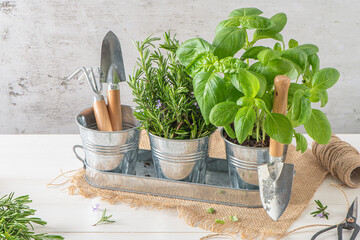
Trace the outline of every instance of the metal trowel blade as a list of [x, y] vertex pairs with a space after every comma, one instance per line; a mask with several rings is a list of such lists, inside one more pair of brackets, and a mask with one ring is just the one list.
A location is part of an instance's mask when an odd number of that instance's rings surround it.
[[116, 35], [110, 30], [105, 36], [102, 43], [101, 53], [100, 74], [100, 82], [105, 83], [105, 82], [110, 83], [117, 83], [120, 81], [126, 81], [125, 71], [122, 53], [120, 42]]
[[[277, 221], [283, 213], [287, 207], [291, 197], [293, 177], [294, 175], [294, 165], [280, 162], [276, 162], [272, 165], [277, 165], [279, 166], [264, 165], [258, 166], [259, 190], [262, 204], [267, 213], [273, 220]], [[274, 169], [280, 169], [280, 172], [274, 174]]]

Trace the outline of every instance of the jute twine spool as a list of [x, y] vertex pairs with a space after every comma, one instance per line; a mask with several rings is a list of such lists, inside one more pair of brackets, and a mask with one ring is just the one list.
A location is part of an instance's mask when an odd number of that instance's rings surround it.
[[326, 145], [322, 145], [314, 142], [312, 146], [312, 152], [325, 168], [335, 177], [350, 187], [360, 187], [360, 155], [358, 151], [348, 143], [343, 141], [339, 138], [333, 134], [330, 142]]

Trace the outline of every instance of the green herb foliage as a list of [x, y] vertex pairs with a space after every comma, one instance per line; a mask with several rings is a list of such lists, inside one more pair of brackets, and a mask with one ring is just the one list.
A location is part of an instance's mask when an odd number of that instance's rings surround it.
[[206, 210], [208, 212], [206, 213], [213, 214], [216, 212], [214, 208], [209, 208]]
[[324, 217], [328, 220], [329, 213], [325, 211], [327, 208], [327, 206], [324, 206], [321, 202], [320, 200], [314, 200], [317, 205], [318, 206], [316, 211], [309, 213], [314, 216], [312, 217], [317, 217], [324, 218]]
[[[326, 68], [320, 69], [320, 61], [318, 56], [319, 48], [312, 44], [300, 44], [295, 40], [290, 38], [287, 48], [281, 33], [287, 22], [287, 16], [283, 13], [276, 14], [270, 18], [260, 16], [262, 11], [255, 8], [241, 8], [231, 12], [228, 19], [221, 21], [216, 28], [214, 39], [211, 44], [202, 38], [195, 38], [187, 40], [176, 50], [176, 58], [186, 67], [186, 71], [193, 77], [194, 94], [206, 123], [211, 123], [217, 126], [222, 126], [231, 138], [236, 138], [240, 144], [247, 140], [265, 141], [267, 134], [275, 140], [285, 144], [290, 144], [295, 136], [297, 144], [297, 150], [304, 152], [307, 148], [307, 142], [303, 135], [293, 129], [303, 124], [309, 136], [321, 144], [327, 144], [331, 136], [331, 127], [324, 113], [319, 110], [312, 108], [312, 103], [320, 102], [322, 108], [328, 103], [327, 90], [337, 82], [340, 76], [339, 72], [333, 68]], [[274, 90], [274, 78], [278, 75], [287, 75], [292, 81], [288, 95], [288, 114], [284, 116], [280, 114], [272, 113]], [[273, 39], [276, 43], [272, 46], [261, 46], [262, 39]], [[250, 35], [253, 31], [252, 40]]]
[[10, 193], [9, 195], [6, 195], [0, 198], [0, 239], [16, 240], [20, 239], [31, 240], [41, 240], [60, 239], [64, 239], [63, 237], [55, 235], [49, 235], [46, 233], [36, 234], [34, 232], [33, 223], [44, 226], [48, 223], [38, 218], [32, 216], [35, 214], [36, 210], [30, 208], [28, 204], [32, 202], [27, 195], [14, 198], [14, 193]]
[[112, 223], [116, 222], [112, 220], [108, 220], [112, 217], [112, 215], [106, 216], [106, 207], [103, 211], [102, 215], [99, 221], [92, 225], [95, 226], [99, 224], [108, 223]]
[[[163, 35], [164, 42], [158, 46], [154, 44], [161, 38], [155, 38], [150, 36], [141, 42], [135, 42], [135, 45], [140, 55], [137, 60], [137, 65], [132, 76], [130, 76], [129, 86], [132, 88], [132, 92], [134, 96], [134, 102], [138, 104], [135, 115], [142, 125], [142, 128], [147, 130], [154, 135], [170, 139], [195, 139], [210, 135], [215, 130], [215, 126], [206, 123], [201, 114], [200, 109], [206, 109], [210, 110], [218, 101], [223, 101], [226, 94], [225, 83], [220, 76], [209, 74], [206, 71], [206, 63], [212, 59], [203, 58], [200, 60], [196, 59], [199, 63], [204, 71], [194, 80], [186, 71], [185, 67], [176, 59], [175, 53], [179, 46], [178, 40], [168, 32]], [[185, 42], [183, 48], [183, 58], [182, 62], [189, 63], [196, 60], [192, 57], [201, 58], [200, 52], [209, 50], [210, 45], [203, 44], [201, 41], [193, 41], [187, 47]], [[195, 98], [192, 82], [197, 85], [196, 93], [203, 91], [205, 87], [215, 87], [210, 84], [222, 85], [224, 89], [218, 90], [217, 95], [212, 97], [204, 96], [200, 108]], [[187, 48], [195, 51], [185, 53]]]

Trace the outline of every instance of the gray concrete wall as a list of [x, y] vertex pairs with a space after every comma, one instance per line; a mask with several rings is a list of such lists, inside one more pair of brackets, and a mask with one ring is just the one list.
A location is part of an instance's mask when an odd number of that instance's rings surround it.
[[[143, 40], [150, 32], [159, 37], [166, 29], [176, 32], [180, 41], [191, 37], [200, 36], [212, 42], [216, 24], [236, 8], [254, 6], [264, 11], [264, 15], [269, 17], [281, 10], [288, 15], [288, 23], [283, 33], [286, 39], [295, 38], [301, 43], [314, 43], [320, 47], [321, 67], [336, 67], [341, 73], [341, 80], [329, 92], [329, 102], [325, 111], [336, 133], [360, 133], [360, 81], [359, 77], [360, 51], [360, 19], [359, 14], [360, 0], [299, 0], [295, 1], [283, 0], [261, 0], [257, 1], [213, 0], [203, 1], [185, 0], [180, 1], [168, 0], [115, 0], [107, 1], [85, 0], [10, 0], [0, 0], [0, 124], [0, 133], [74, 133], [78, 132], [74, 119], [75, 114], [91, 104], [92, 93], [86, 83], [73, 80], [67, 82], [66, 77], [79, 66], [98, 66], [100, 59], [100, 50], [102, 38], [109, 29], [118, 35], [122, 44], [127, 74], [131, 74], [137, 55], [131, 40]], [[122, 103], [132, 104], [131, 92], [126, 84], [122, 84]]]

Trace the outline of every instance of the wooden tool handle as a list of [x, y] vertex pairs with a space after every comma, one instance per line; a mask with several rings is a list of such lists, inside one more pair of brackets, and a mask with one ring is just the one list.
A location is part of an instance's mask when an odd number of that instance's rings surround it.
[[106, 104], [102, 95], [98, 95], [94, 97], [93, 108], [94, 109], [94, 113], [97, 125], [99, 131], [113, 131], [108, 111]]
[[[275, 77], [274, 82], [275, 88], [273, 104], [273, 112], [275, 113], [279, 113], [285, 115], [286, 115], [287, 107], [288, 91], [290, 84], [290, 78], [284, 75], [279, 75]], [[270, 139], [270, 147], [269, 152], [270, 156], [275, 157], [281, 157], [283, 154], [283, 144], [280, 143], [272, 139]]]
[[108, 105], [108, 109], [112, 127], [113, 131], [121, 131], [122, 129], [122, 118], [121, 107], [120, 94], [120, 90], [118, 84], [110, 84], [109, 87], [107, 94]]

